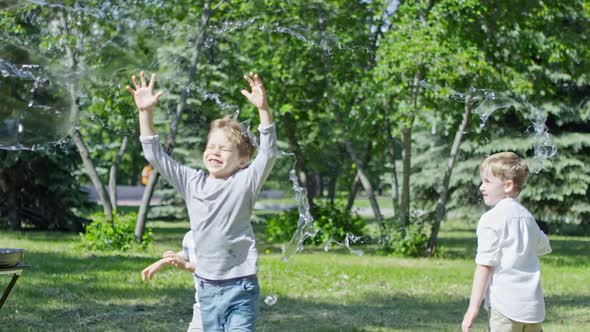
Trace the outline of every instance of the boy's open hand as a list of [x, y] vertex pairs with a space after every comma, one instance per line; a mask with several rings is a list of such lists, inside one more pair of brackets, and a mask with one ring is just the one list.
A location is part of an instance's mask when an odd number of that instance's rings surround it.
[[259, 109], [268, 110], [267, 97], [262, 82], [257, 74], [251, 73], [248, 75], [244, 75], [244, 78], [248, 83], [253, 91], [249, 92], [246, 90], [241, 90], [241, 92], [253, 105]]
[[132, 76], [132, 80], [135, 86], [135, 90], [128, 86], [126, 88], [133, 97], [138, 108], [141, 111], [151, 110], [158, 100], [163, 93], [162, 91], [157, 92], [154, 96], [153, 89], [155, 81], [156, 75], [152, 74], [149, 84], [146, 84], [145, 75], [142, 70], [140, 73], [141, 82], [141, 86], [137, 81], [135, 75]]
[[165, 265], [171, 265], [169, 257], [165, 259], [162, 259], [152, 264], [144, 269], [141, 274], [142, 280], [151, 280], [155, 274], [161, 270]]
[[473, 324], [478, 314], [478, 309], [470, 307], [469, 307], [466, 313], [465, 313], [463, 321], [461, 325], [462, 331], [463, 332], [469, 332], [469, 331]]
[[168, 260], [170, 264], [178, 268], [192, 272], [196, 271], [195, 270], [194, 264], [192, 264], [187, 260], [176, 253], [175, 253], [171, 251], [166, 251], [163, 256], [165, 257], [162, 259]]

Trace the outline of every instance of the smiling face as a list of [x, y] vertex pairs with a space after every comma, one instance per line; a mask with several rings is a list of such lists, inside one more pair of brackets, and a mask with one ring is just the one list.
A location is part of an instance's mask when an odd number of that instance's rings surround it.
[[483, 196], [484, 202], [487, 206], [493, 206], [506, 197], [510, 197], [514, 187], [512, 181], [513, 180], [502, 180], [500, 177], [494, 176], [489, 168], [485, 168], [480, 174], [481, 179], [482, 183], [479, 189]]
[[215, 129], [210, 133], [206, 148], [203, 154], [203, 161], [209, 173], [213, 178], [226, 179], [245, 166], [248, 161], [248, 157], [240, 157], [240, 155], [236, 143], [232, 142], [226, 133], [223, 129]]

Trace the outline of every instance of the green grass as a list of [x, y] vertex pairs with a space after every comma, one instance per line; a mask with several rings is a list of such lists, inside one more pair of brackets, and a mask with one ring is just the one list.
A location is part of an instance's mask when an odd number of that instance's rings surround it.
[[[269, 294], [278, 295], [278, 301], [273, 307], [262, 303], [258, 323], [258, 331], [457, 331], [468, 302], [474, 263], [472, 259], [476, 244], [473, 225], [443, 224], [440, 243], [445, 249], [445, 258], [427, 259], [409, 259], [369, 255], [355, 256], [342, 249], [326, 252], [318, 248], [308, 248], [307, 252], [295, 255], [286, 264], [280, 260], [280, 248], [259, 241], [260, 256], [259, 275], [262, 287], [261, 301]], [[1, 246], [26, 248], [25, 261], [33, 267], [25, 271], [0, 312], [0, 330], [13, 331], [65, 330], [134, 331], [185, 331], [192, 314], [193, 285], [191, 275], [171, 268], [163, 271], [152, 282], [140, 282], [140, 271], [167, 249], [177, 249], [188, 224], [180, 222], [157, 222], [150, 224], [154, 229], [155, 242], [146, 252], [89, 253], [77, 249], [78, 235], [42, 232], [1, 232], [0, 237]], [[551, 236], [554, 253], [542, 258], [543, 285], [547, 307], [546, 331], [584, 331], [590, 324], [590, 238]], [[473, 331], [486, 331], [486, 314], [482, 310]], [[11, 278], [0, 274], [0, 288], [4, 288]]]

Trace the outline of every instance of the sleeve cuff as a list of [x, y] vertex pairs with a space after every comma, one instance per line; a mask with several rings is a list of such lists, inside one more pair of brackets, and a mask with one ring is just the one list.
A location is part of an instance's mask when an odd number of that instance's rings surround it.
[[270, 133], [273, 128], [275, 127], [275, 123], [273, 121], [271, 124], [265, 127], [261, 124], [258, 127], [259, 132], [264, 134], [269, 133]]
[[490, 266], [494, 266], [498, 265], [498, 263], [496, 259], [492, 257], [479, 256], [478, 254], [475, 259], [476, 264], [481, 265]]
[[150, 136], [140, 136], [140, 142], [143, 143], [153, 143], [159, 141], [159, 137], [156, 133], [156, 135]]

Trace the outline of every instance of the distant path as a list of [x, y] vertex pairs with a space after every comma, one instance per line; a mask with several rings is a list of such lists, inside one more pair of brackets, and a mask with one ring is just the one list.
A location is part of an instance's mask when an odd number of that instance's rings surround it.
[[[257, 210], [261, 210], [282, 211], [298, 207], [295, 203], [278, 203], [272, 202], [272, 199], [279, 199], [284, 197], [284, 193], [280, 191], [272, 190], [260, 192], [260, 198], [265, 199], [256, 203], [254, 208]], [[143, 193], [145, 187], [143, 185], [137, 186], [127, 186], [122, 185], [117, 186], [118, 206], [140, 206]], [[89, 200], [98, 203], [100, 202], [97, 193], [93, 186], [82, 186], [82, 190], [88, 193]], [[374, 217], [371, 207], [353, 207], [352, 211], [364, 217]], [[380, 207], [383, 217], [388, 218], [393, 216], [393, 208]], [[151, 200], [151, 205], [157, 205], [161, 204], [161, 196], [154, 194]]]
[[[117, 186], [118, 206], [140, 206], [143, 193], [145, 187], [143, 185], [137, 186]], [[101, 203], [94, 187], [85, 185], [86, 186], [82, 186], [82, 190], [88, 193], [89, 200], [97, 203]], [[153, 195], [151, 201], [151, 205], [159, 205], [161, 202], [161, 197], [157, 195]]]

